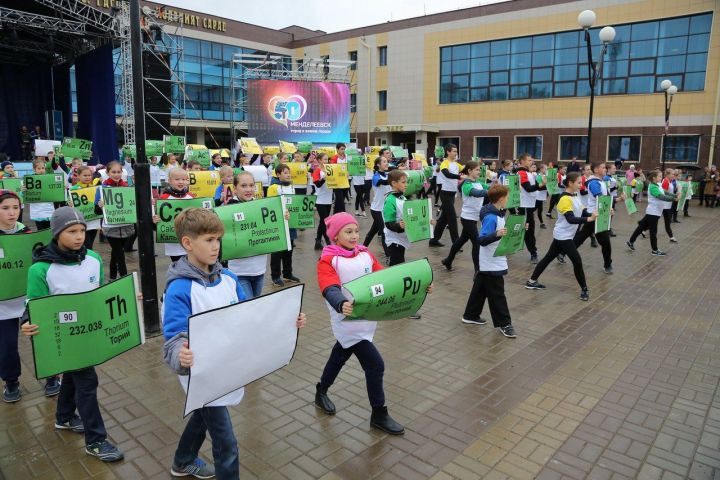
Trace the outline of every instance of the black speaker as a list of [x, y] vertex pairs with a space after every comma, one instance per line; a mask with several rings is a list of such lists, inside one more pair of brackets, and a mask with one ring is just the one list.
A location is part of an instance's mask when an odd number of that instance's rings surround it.
[[146, 139], [161, 140], [167, 132], [171, 132], [172, 88], [170, 64], [170, 57], [168, 53], [143, 51], [144, 94]]

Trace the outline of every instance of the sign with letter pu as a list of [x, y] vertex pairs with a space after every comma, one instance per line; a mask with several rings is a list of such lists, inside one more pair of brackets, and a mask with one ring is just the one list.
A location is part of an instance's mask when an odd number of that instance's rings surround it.
[[133, 273], [89, 292], [48, 296], [28, 300], [30, 323], [39, 326], [39, 333], [32, 337], [35, 370], [37, 379], [101, 364], [145, 342], [141, 305], [137, 298], [137, 274]]
[[432, 283], [433, 275], [428, 259], [422, 259], [411, 262], [400, 264], [362, 276], [344, 284], [343, 288], [347, 295], [353, 302], [353, 313], [344, 320], [356, 320], [360, 319], [376, 321], [385, 320], [395, 320], [416, 314], [423, 304], [427, 295], [427, 287]]

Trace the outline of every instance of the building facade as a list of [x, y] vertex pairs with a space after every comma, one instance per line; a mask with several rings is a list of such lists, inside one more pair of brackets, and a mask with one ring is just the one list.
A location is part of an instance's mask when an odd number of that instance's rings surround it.
[[[216, 132], [229, 142], [229, 119], [227, 62], [233, 52], [244, 50], [286, 55], [296, 61], [306, 58], [325, 58], [356, 61], [351, 80], [351, 137], [360, 145], [401, 145], [412, 151], [432, 152], [436, 144], [456, 143], [462, 158], [506, 159], [526, 152], [543, 161], [560, 162], [585, 157], [589, 106], [588, 59], [582, 30], [577, 23], [578, 12], [591, 8], [597, 15], [597, 24], [591, 31], [593, 61], [598, 62], [601, 46], [597, 31], [606, 24], [616, 28], [616, 37], [607, 49], [595, 93], [591, 159], [623, 160], [647, 167], [659, 165], [663, 157], [668, 165], [707, 165], [718, 153], [714, 142], [720, 95], [720, 35], [718, 31], [717, 0], [674, 2], [666, 0], [514, 0], [327, 34], [294, 26], [279, 31], [175, 9], [178, 13], [196, 17], [185, 29], [187, 63], [185, 73], [186, 90], [197, 108], [187, 111], [190, 141], [211, 145], [206, 134]], [[679, 87], [672, 104], [669, 128], [665, 136], [664, 96], [659, 83], [666, 78]], [[86, 0], [89, 4], [105, 8], [106, 0]]]

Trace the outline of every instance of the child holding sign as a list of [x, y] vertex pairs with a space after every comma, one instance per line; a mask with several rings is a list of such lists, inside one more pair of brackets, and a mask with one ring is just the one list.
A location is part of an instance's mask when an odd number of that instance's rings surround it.
[[[125, 241], [135, 235], [135, 225], [128, 224], [118, 225], [108, 225], [103, 222], [102, 227], [103, 234], [108, 240], [111, 247], [110, 270], [110, 280], [127, 275], [127, 268], [125, 260]], [[128, 187], [128, 183], [122, 179], [123, 169], [119, 162], [115, 161], [110, 161], [106, 167], [106, 171], [108, 178], [102, 182], [102, 187], [110, 188], [115, 187]], [[102, 188], [96, 190], [95, 203], [95, 212], [102, 215], [104, 204], [102, 193]]]
[[[247, 298], [252, 298], [261, 295], [267, 266], [267, 253], [255, 256], [238, 259], [230, 259], [228, 262], [228, 269], [237, 276], [238, 282], [243, 289]], [[253, 201], [255, 198], [256, 186], [254, 176], [249, 172], [245, 171], [236, 175], [234, 179], [234, 189], [235, 193], [234, 197], [227, 202], [228, 205], [243, 202]]]
[[360, 236], [358, 222], [353, 216], [347, 213], [338, 213], [326, 219], [327, 231], [333, 243], [324, 248], [317, 267], [319, 286], [330, 314], [332, 330], [336, 340], [319, 382], [316, 386], [315, 405], [327, 414], [332, 415], [336, 414], [336, 407], [327, 394], [347, 360], [354, 354], [364, 371], [369, 399], [372, 408], [371, 426], [393, 435], [400, 435], [404, 433], [404, 427], [398, 423], [388, 414], [383, 386], [384, 364], [382, 357], [372, 341], [377, 326], [377, 322], [362, 320], [345, 321], [345, 317], [352, 314], [353, 305], [342, 292], [341, 285], [364, 275], [384, 268], [366, 247], [358, 243]]
[[[30, 219], [35, 222], [37, 230], [41, 230], [49, 228], [50, 222], [50, 218], [54, 210], [54, 206], [52, 202], [44, 202], [40, 203], [29, 203], [30, 215]], [[39, 157], [32, 162], [33, 172], [36, 175], [46, 175], [46, 163], [44, 159]]]
[[[164, 193], [160, 196], [160, 199], [168, 199], [181, 200], [194, 199], [193, 195], [189, 193], [189, 175], [187, 171], [176, 167], [168, 172], [168, 185], [165, 189]], [[164, 243], [165, 256], [170, 257], [172, 264], [180, 259], [186, 252], [179, 243]], [[153, 222], [157, 224], [161, 220], [157, 214], [153, 216]]]
[[[80, 166], [76, 172], [77, 182], [70, 189], [71, 191], [88, 188], [96, 187], [100, 185], [100, 178], [93, 178], [93, 172], [91, 168], [86, 166]], [[94, 241], [98, 231], [101, 227], [101, 223], [100, 219], [95, 219], [97, 220], [86, 221], [86, 233], [84, 245], [88, 249], [92, 249]]]
[[[165, 362], [177, 374], [183, 388], [187, 389], [189, 372], [194, 363], [193, 352], [189, 349], [188, 336], [188, 316], [244, 301], [247, 297], [234, 274], [223, 268], [218, 261], [221, 239], [224, 232], [223, 224], [214, 212], [204, 209], [192, 208], [183, 211], [175, 219], [176, 234], [187, 254], [169, 267], [162, 311], [165, 343], [163, 349]], [[176, 449], [170, 474], [177, 477], [192, 476], [199, 478], [211, 478], [216, 475], [221, 479], [239, 479], [239, 457], [237, 443], [227, 406], [238, 405], [245, 394], [242, 387], [195, 411], [189, 418]], [[211, 438], [215, 467], [207, 464], [197, 456], [208, 431]], [[297, 321], [298, 328], [305, 324], [305, 315], [301, 313]]]
[[218, 169], [219, 171], [221, 179], [221, 184], [216, 188], [214, 196], [214, 202], [215, 206], [227, 205], [227, 201], [231, 199], [233, 195], [232, 191], [234, 179], [233, 177], [234, 171], [232, 167], [225, 165]]
[[[595, 161], [590, 166], [592, 173], [586, 181], [587, 199], [587, 209], [588, 213], [592, 214], [598, 211], [599, 196], [606, 196], [610, 193], [605, 179], [606, 173], [606, 165], [604, 161]], [[609, 274], [613, 274], [611, 243], [609, 231], [603, 231], [595, 234], [596, 241], [600, 244], [604, 263], [604, 273]], [[574, 244], [577, 249], [583, 244], [585, 240], [593, 235], [595, 231], [595, 221], [586, 221], [577, 231], [574, 237]], [[613, 212], [611, 208], [611, 216]]]
[[486, 298], [490, 309], [494, 329], [498, 328], [505, 337], [517, 338], [511, 319], [505, 293], [503, 276], [508, 273], [507, 256], [494, 256], [501, 239], [507, 232], [505, 225], [505, 206], [507, 202], [509, 191], [508, 187], [496, 183], [486, 192], [489, 204], [482, 207], [479, 216], [482, 226], [478, 240], [479, 244], [478, 259], [480, 269], [476, 271], [472, 289], [470, 293], [462, 319], [462, 323], [483, 325], [488, 322], [480, 317]]
[[319, 250], [323, 248], [322, 239], [324, 238], [326, 245], [330, 245], [330, 240], [327, 235], [326, 230], [326, 226], [324, 220], [329, 217], [332, 206], [332, 191], [326, 186], [326, 180], [325, 165], [327, 161], [327, 153], [318, 153], [316, 160], [318, 165], [312, 172], [313, 183], [315, 187], [316, 203], [316, 208], [319, 216], [319, 220], [315, 242], [314, 249]]
[[648, 192], [648, 203], [645, 216], [638, 222], [638, 226], [635, 230], [626, 244], [631, 251], [635, 251], [634, 243], [638, 236], [645, 230], [649, 230], [651, 247], [651, 254], [654, 256], [665, 256], [666, 253], [658, 249], [657, 242], [657, 227], [659, 219], [663, 214], [665, 202], [673, 202], [677, 197], [677, 195], [671, 195], [666, 193], [660, 186], [660, 171], [655, 170], [650, 172], [646, 178], [649, 183]]
[[[20, 385], [18, 380], [21, 372], [21, 365], [18, 350], [18, 336], [20, 320], [25, 309], [26, 297], [23, 295], [19, 297], [0, 301], [0, 377], [4, 381], [3, 394], [3, 401], [9, 403], [18, 402], [21, 397]], [[9, 235], [30, 233], [30, 229], [18, 221], [21, 208], [21, 202], [19, 196], [14, 191], [6, 190], [0, 190], [0, 235]], [[60, 385], [57, 377], [49, 377], [45, 386], [45, 396], [57, 395], [60, 389]], [[19, 273], [25, 274], [29, 265]], [[32, 247], [29, 243], [28, 250]]]
[[547, 253], [536, 266], [530, 278], [524, 286], [528, 289], [545, 289], [546, 287], [537, 281], [540, 276], [553, 259], [561, 255], [567, 255], [572, 262], [576, 279], [581, 289], [580, 300], [589, 301], [589, 292], [586, 282], [581, 258], [573, 240], [578, 226], [593, 221], [597, 218], [597, 211], [591, 214], [587, 212], [578, 194], [582, 186], [582, 180], [579, 172], [569, 172], [564, 183], [566, 188], [557, 204], [558, 217], [553, 230], [553, 240]]
[[405, 223], [403, 219], [403, 204], [406, 199], [404, 195], [407, 184], [407, 174], [401, 170], [393, 170], [388, 175], [388, 182], [392, 190], [385, 198], [383, 210], [384, 232], [384, 240], [388, 250], [389, 256], [389, 266], [405, 262], [405, 251], [410, 245], [405, 229]]
[[390, 257], [385, 243], [384, 234], [384, 223], [382, 213], [385, 197], [390, 192], [391, 188], [388, 182], [388, 174], [389, 164], [386, 155], [379, 155], [374, 162], [374, 174], [372, 180], [372, 185], [373, 197], [370, 208], [370, 212], [373, 220], [373, 223], [364, 240], [363, 245], [368, 247], [376, 234], [379, 234], [382, 246], [386, 257]]
[[468, 161], [460, 173], [466, 177], [458, 187], [462, 195], [462, 206], [460, 218], [462, 227], [462, 231], [460, 237], [453, 244], [447, 257], [440, 262], [450, 271], [456, 254], [469, 239], [472, 244], [472, 257], [475, 273], [479, 270], [478, 256], [479, 252], [477, 221], [483, 204], [484, 198], [487, 198], [487, 186], [479, 179], [481, 171], [480, 164], [475, 161]]
[[[28, 299], [52, 295], [84, 292], [96, 289], [104, 283], [104, 272], [102, 260], [98, 254], [84, 247], [86, 223], [81, 213], [69, 206], [56, 209], [51, 218], [51, 226], [53, 241], [48, 245], [37, 249], [28, 276]], [[98, 377], [94, 367], [88, 367], [83, 369], [64, 373], [58, 399], [55, 425], [56, 429], [84, 433], [86, 453], [106, 462], [114, 462], [124, 458], [124, 454], [115, 446], [107, 440], [107, 434], [97, 399]], [[37, 324], [23, 323], [22, 333], [27, 336], [40, 335], [52, 335], [54, 332], [41, 332]]]
[[[271, 253], [270, 257], [271, 275], [272, 281], [274, 285], [280, 287], [284, 286], [284, 281], [296, 282], [300, 282], [299, 278], [293, 275], [292, 262], [293, 249], [284, 251]], [[294, 188], [292, 184], [292, 177], [290, 167], [284, 163], [278, 165], [274, 170], [279, 182], [271, 184], [268, 188], [267, 193], [268, 197], [294, 194]], [[293, 228], [289, 230], [291, 243], [297, 238], [297, 230]]]

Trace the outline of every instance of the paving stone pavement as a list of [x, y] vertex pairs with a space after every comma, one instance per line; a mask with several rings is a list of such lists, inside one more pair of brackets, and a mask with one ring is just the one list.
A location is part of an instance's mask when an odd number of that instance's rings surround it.
[[[720, 478], [720, 400], [718, 390], [720, 358], [720, 210], [691, 206], [691, 216], [672, 226], [681, 243], [670, 245], [661, 226], [658, 243], [669, 252], [667, 258], [650, 257], [648, 240], [638, 240], [636, 253], [628, 253], [623, 244], [637, 221], [620, 211], [614, 220], [614, 275], [603, 274], [601, 253], [587, 243], [581, 248], [592, 299], [581, 303], [570, 265], [552, 264], [542, 278], [547, 291], [528, 291], [522, 286], [532, 269], [525, 252], [512, 256], [505, 287], [518, 338], [509, 341], [489, 326], [462, 325], [460, 320], [473, 278], [469, 243], [449, 273], [440, 263], [449, 248], [430, 249], [424, 241], [413, 246], [406, 258], [428, 257], [434, 270], [435, 292], [428, 298], [419, 321], [404, 320], [380, 324], [375, 339], [386, 365], [385, 385], [390, 413], [407, 427], [404, 437], [392, 437], [371, 429], [364, 375], [356, 360], [350, 360], [329, 393], [339, 409], [337, 415], [328, 418], [313, 406], [314, 388], [333, 343], [328, 314], [315, 280], [314, 231], [301, 232], [294, 258], [295, 274], [308, 283], [302, 309], [308, 314], [308, 326], [301, 331], [296, 353], [291, 365], [249, 386], [242, 404], [230, 410], [240, 449], [242, 478], [277, 479], [439, 479]], [[110, 436], [126, 453], [126, 460], [110, 466], [84, 455], [82, 436], [53, 430], [55, 402], [42, 396], [42, 384], [33, 378], [29, 342], [21, 340], [23, 400], [16, 404], [0, 404], [0, 479], [165, 479], [183, 424], [183, 389], [161, 359], [161, 337], [100, 366], [99, 400]], [[536, 231], [541, 256], [551, 241], [553, 221], [546, 219], [549, 229]], [[158, 257], [159, 284], [162, 290], [167, 259]], [[137, 253], [128, 254], [129, 268], [137, 268]], [[208, 440], [201, 451], [207, 460], [212, 458]], [[361, 231], [369, 228], [370, 220], [360, 219]]]

